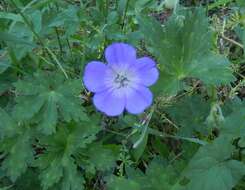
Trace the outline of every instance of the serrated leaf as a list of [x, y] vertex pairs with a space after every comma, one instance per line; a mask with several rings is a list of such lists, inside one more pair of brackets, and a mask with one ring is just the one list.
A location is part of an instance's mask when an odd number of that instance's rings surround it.
[[85, 147], [96, 139], [96, 135], [99, 130], [99, 128], [92, 123], [88, 123], [78, 124], [72, 123], [68, 125], [61, 126], [54, 135], [51, 135], [39, 138], [40, 146], [44, 146], [46, 151], [38, 157], [35, 165], [39, 167], [41, 171], [40, 176], [39, 175], [43, 189], [47, 189], [54, 186], [57, 183], [59, 183], [59, 189], [66, 190], [77, 190], [82, 189], [83, 179], [82, 174], [77, 171], [77, 167], [74, 159], [77, 152], [79, 150], [82, 148], [87, 148]]
[[71, 157], [67, 157], [63, 156], [65, 157], [61, 157], [54, 160], [49, 160], [51, 161], [50, 165], [46, 169], [42, 171], [39, 177], [41, 181], [41, 184], [44, 190], [51, 188], [49, 187], [57, 186], [58, 189], [65, 190], [83, 190], [84, 179], [83, 178], [82, 173], [78, 172], [77, 167], [74, 162], [74, 161]]
[[44, 119], [40, 122], [39, 126], [42, 131], [46, 134], [54, 133], [56, 130], [55, 126], [56, 126], [58, 118], [57, 102], [58, 96], [59, 95], [54, 92], [50, 92], [45, 96], [43, 100], [47, 100], [46, 101], [42, 108], [43, 108], [42, 112], [43, 116]]
[[228, 59], [224, 56], [213, 53], [210, 53], [202, 56], [204, 57], [197, 60], [198, 64], [193, 62], [193, 65], [190, 66], [190, 76], [192, 76], [200, 79], [205, 82], [205, 84], [209, 85], [213, 85], [228, 84], [233, 80], [235, 79], [232, 75], [232, 68], [230, 67], [230, 63]]
[[11, 65], [7, 55], [5, 54], [7, 54], [6, 51], [0, 51], [0, 74], [7, 70], [10, 66]]
[[66, 169], [64, 173], [64, 175], [61, 184], [60, 183], [61, 190], [83, 190], [84, 188], [84, 181], [85, 183], [83, 176], [78, 172], [75, 164], [69, 162], [69, 166]]
[[13, 136], [16, 132], [16, 128], [17, 126], [15, 122], [6, 112], [6, 111], [1, 108], [0, 109], [0, 122], [1, 120], [0, 125], [0, 141], [5, 137], [9, 137]]
[[243, 102], [239, 102], [241, 103], [235, 104], [234, 109], [235, 111], [226, 117], [225, 118], [223, 122], [222, 133], [223, 134], [230, 137], [236, 138], [241, 137], [245, 137], [245, 103]]
[[27, 170], [28, 164], [32, 162], [34, 158], [33, 156], [34, 154], [31, 143], [31, 135], [29, 130], [25, 130], [27, 131], [21, 131], [21, 134], [12, 138], [8, 139], [6, 139], [6, 142], [3, 142], [0, 148], [7, 156], [5, 157], [1, 167], [5, 171], [6, 171], [7, 176], [9, 176], [12, 181], [16, 181], [17, 178]]
[[[215, 190], [219, 189], [226, 190], [230, 190], [234, 187], [244, 174], [245, 169], [244, 165], [240, 162], [233, 160], [229, 161], [224, 164], [222, 164], [215, 166], [208, 170], [204, 172], [200, 171], [201, 175], [192, 178], [192, 180], [187, 189], [189, 190], [202, 188], [202, 190]], [[236, 168], [235, 174], [234, 176], [232, 171]]]
[[147, 169], [145, 173], [145, 174], [139, 170], [140, 169], [135, 170], [131, 168], [127, 168], [127, 176], [128, 174], [130, 180], [134, 181], [140, 184], [141, 190], [173, 190], [177, 190], [180, 186], [176, 183], [177, 175], [171, 166], [165, 161], [157, 157], [156, 158], [152, 160]]
[[33, 169], [34, 168], [30, 168], [15, 182], [14, 186], [14, 190], [41, 190], [40, 183], [38, 179], [38, 174], [37, 170]]
[[201, 147], [193, 158], [190, 162], [185, 173], [185, 175], [191, 180], [187, 187], [188, 190], [194, 189], [211, 190], [215, 190], [219, 189], [226, 190], [231, 190], [237, 183], [242, 177], [245, 173], [245, 165], [241, 162], [234, 160], [229, 160], [234, 149], [229, 139], [230, 138], [222, 137], [217, 138], [212, 144]]
[[[64, 75], [56, 74], [50, 76], [44, 73], [36, 73], [34, 78], [28, 78], [24, 80], [19, 81], [15, 84], [17, 92], [21, 95], [16, 99], [17, 103], [14, 109], [14, 114], [18, 120], [23, 121], [28, 121], [32, 123], [38, 123], [39, 128], [43, 133], [48, 134], [53, 134], [56, 130], [56, 125], [59, 118], [65, 121], [70, 122], [71, 120], [78, 121], [88, 120], [88, 119], [82, 108], [81, 103], [78, 96], [79, 96], [81, 85], [79, 80], [68, 80], [67, 82], [63, 76]], [[53, 80], [50, 80], [49, 77], [53, 77]]]
[[89, 158], [88, 157], [89, 166], [91, 163], [93, 168], [94, 166], [94, 170], [105, 171], [107, 171], [111, 169], [116, 166], [116, 162], [119, 156], [120, 148], [120, 146], [107, 145], [103, 145], [98, 143], [94, 143], [90, 145], [86, 151]]
[[85, 122], [81, 123], [72, 123], [64, 125], [61, 125], [60, 127], [55, 134], [47, 136], [43, 136], [39, 138], [40, 144], [46, 147], [48, 153], [57, 154], [56, 149], [60, 154], [64, 154], [70, 155], [74, 154], [79, 148], [86, 148], [88, 144], [92, 143], [96, 138], [96, 134], [100, 131], [100, 128], [95, 125], [94, 123], [90, 122]]
[[178, 133], [182, 136], [193, 136], [193, 133], [197, 131], [198, 132], [202, 132], [200, 133], [205, 134], [206, 131], [207, 133], [207, 127], [205, 124], [206, 119], [209, 113], [210, 105], [210, 103], [202, 98], [201, 96], [187, 96], [183, 98], [166, 109], [166, 111], [170, 116], [171, 119], [177, 124], [181, 126], [179, 131]]
[[158, 62], [160, 67], [160, 77], [153, 89], [157, 92], [164, 92], [170, 95], [173, 95], [184, 88], [184, 79], [191, 77], [195, 77], [201, 79], [206, 85], [212, 85], [229, 84], [230, 81], [234, 80], [229, 61], [223, 56], [211, 52], [211, 34], [208, 28], [208, 21], [203, 10], [198, 9], [193, 12], [186, 10], [177, 14], [177, 17], [174, 13], [163, 28], [159, 23], [148, 18], [143, 17], [139, 19], [141, 30], [144, 34], [150, 50], [159, 60]]
[[63, 9], [60, 13], [55, 16], [53, 20], [52, 19], [48, 26], [49, 27], [64, 27], [66, 28], [66, 32], [67, 36], [71, 35], [75, 33], [79, 26], [79, 19], [77, 13], [78, 13], [78, 9], [77, 6], [73, 6], [69, 5], [66, 9]]
[[33, 35], [32, 31], [23, 23], [18, 22], [7, 32], [2, 32], [1, 35], [0, 39], [6, 42], [11, 51], [15, 55], [17, 60], [21, 60], [23, 58], [29, 53], [37, 46], [33, 41], [34, 38]]
[[141, 190], [140, 185], [134, 181], [132, 180], [128, 180], [122, 177], [118, 177], [112, 176], [107, 182], [108, 190], [123, 190], [127, 189], [134, 190]]

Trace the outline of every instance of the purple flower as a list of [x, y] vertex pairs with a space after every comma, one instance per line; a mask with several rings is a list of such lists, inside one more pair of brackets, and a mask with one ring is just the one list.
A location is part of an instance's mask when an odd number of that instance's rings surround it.
[[137, 59], [136, 54], [136, 50], [130, 45], [123, 43], [114, 43], [106, 48], [105, 53], [105, 57], [108, 63], [107, 65], [101, 62], [95, 61], [90, 62], [86, 67], [83, 79], [85, 85], [88, 90], [94, 92], [93, 102], [97, 109], [109, 116], [116, 116], [121, 114], [126, 109], [129, 113], [136, 114], [142, 113], [144, 110], [152, 104], [153, 96], [151, 92], [148, 88], [157, 81], [159, 74], [154, 61], [148, 57], [144, 57]]

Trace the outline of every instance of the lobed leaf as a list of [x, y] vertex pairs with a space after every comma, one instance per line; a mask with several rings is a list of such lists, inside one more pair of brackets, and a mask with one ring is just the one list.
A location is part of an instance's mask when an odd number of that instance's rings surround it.
[[171, 16], [165, 26], [163, 27], [158, 23], [152, 19], [145, 17], [139, 18], [142, 33], [145, 35], [147, 43], [152, 54], [157, 57], [160, 68], [160, 78], [154, 88], [158, 92], [160, 91], [170, 95], [173, 95], [184, 88], [184, 79], [192, 77], [195, 77], [202, 80], [206, 85], [213, 85], [228, 84], [234, 80], [228, 59], [223, 56], [211, 51], [211, 33], [208, 27], [208, 21], [203, 10], [195, 10], [193, 13], [189, 10], [180, 12], [176, 15]]

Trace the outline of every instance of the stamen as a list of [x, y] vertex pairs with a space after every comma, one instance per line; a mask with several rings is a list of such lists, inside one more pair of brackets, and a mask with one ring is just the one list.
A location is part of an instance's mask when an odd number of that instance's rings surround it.
[[127, 77], [128, 76], [118, 74], [117, 75], [114, 81], [118, 86], [118, 88], [121, 88], [127, 86], [130, 81], [129, 80]]

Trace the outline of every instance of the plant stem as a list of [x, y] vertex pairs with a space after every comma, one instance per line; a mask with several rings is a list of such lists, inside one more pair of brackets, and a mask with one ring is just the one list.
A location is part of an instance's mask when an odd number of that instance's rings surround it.
[[243, 45], [240, 43], [234, 40], [229, 38], [224, 35], [220, 36], [227, 41], [235, 45], [240, 47], [240, 48], [244, 49]]
[[58, 42], [60, 51], [61, 58], [63, 55], [63, 50], [60, 37], [59, 34], [58, 28], [56, 27], [55, 26], [55, 30]]
[[62, 66], [60, 62], [58, 60], [56, 56], [45, 44], [42, 40], [41, 38], [36, 32], [33, 28], [32, 24], [30, 23], [26, 17], [22, 12], [23, 11], [20, 11], [18, 7], [13, 0], [10, 0], [11, 2], [17, 10], [19, 14], [20, 14], [23, 19], [23, 20], [27, 25], [30, 29], [41, 45], [48, 54], [52, 60], [54, 60], [61, 70], [67, 79], [69, 78], [65, 70]]
[[124, 31], [125, 25], [126, 16], [129, 4], [129, 1], [131, 0], [127, 0], [126, 5], [123, 16], [122, 23], [122, 31]]

